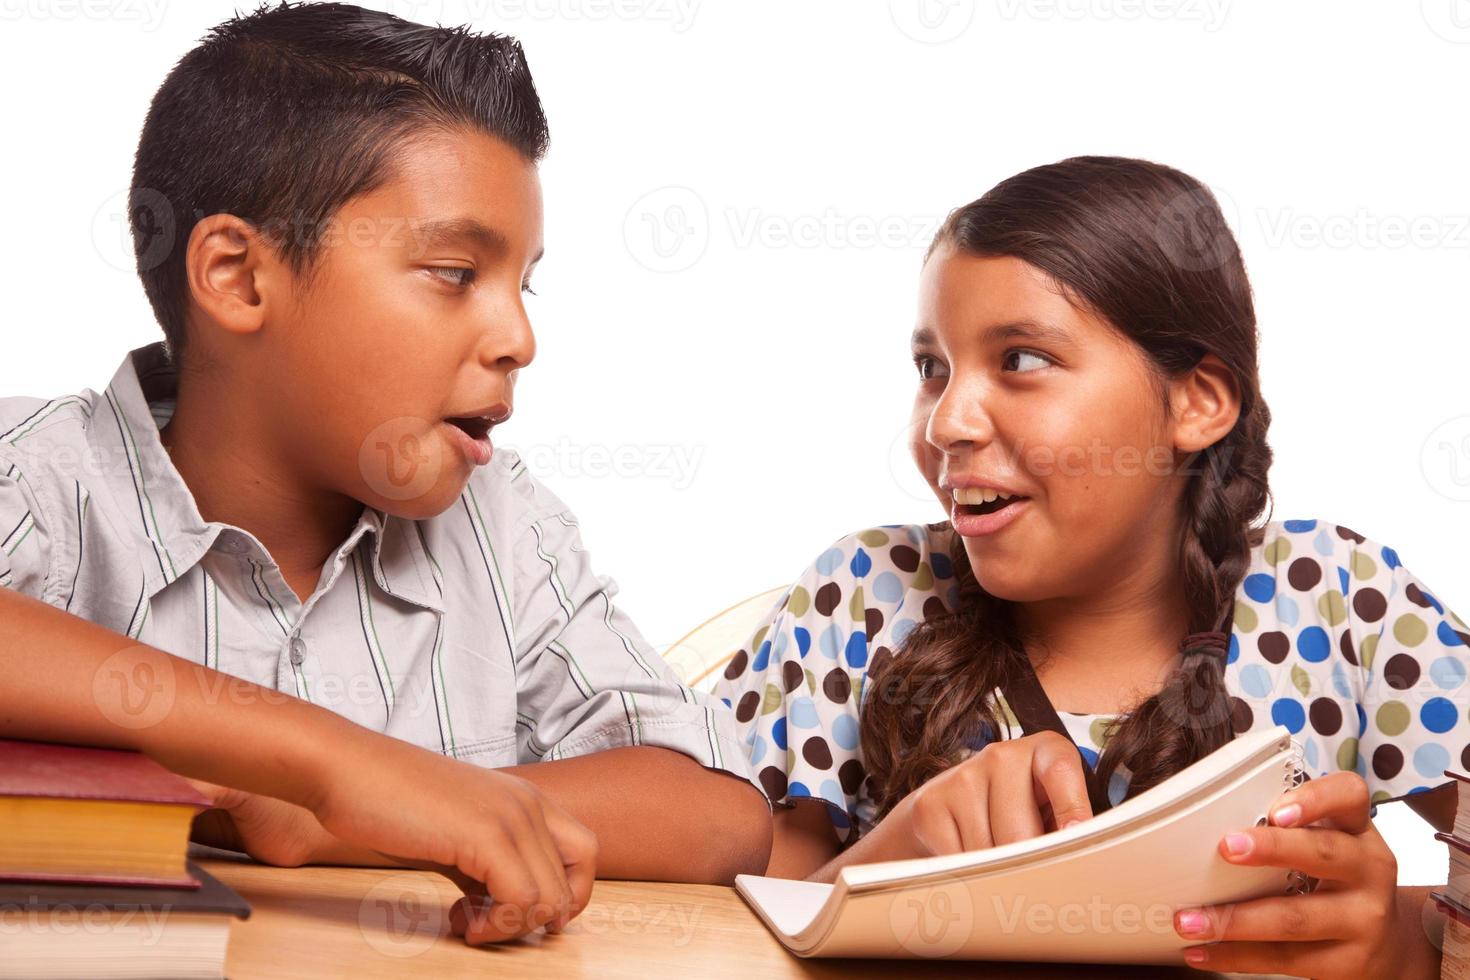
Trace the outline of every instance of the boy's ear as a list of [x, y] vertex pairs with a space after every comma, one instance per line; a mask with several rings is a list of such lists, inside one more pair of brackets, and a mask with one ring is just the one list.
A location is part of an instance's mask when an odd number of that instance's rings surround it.
[[1239, 417], [1241, 404], [1239, 386], [1234, 374], [1216, 355], [1207, 353], [1188, 374], [1170, 383], [1170, 394], [1173, 411], [1174, 442], [1176, 450], [1187, 453], [1200, 451], [1216, 443], [1232, 429]]
[[231, 214], [215, 214], [200, 220], [192, 230], [186, 251], [186, 273], [192, 300], [201, 313], [203, 329], [217, 327], [234, 334], [253, 333], [261, 328], [265, 318], [266, 283], [275, 258], [264, 240], [249, 222]]

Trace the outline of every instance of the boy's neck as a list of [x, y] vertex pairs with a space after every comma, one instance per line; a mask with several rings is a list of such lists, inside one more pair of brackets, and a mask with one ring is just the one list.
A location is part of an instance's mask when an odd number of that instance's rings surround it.
[[365, 505], [349, 497], [309, 485], [292, 467], [290, 459], [263, 443], [260, 430], [246, 422], [256, 415], [251, 411], [221, 403], [218, 392], [232, 390], [230, 385], [213, 384], [209, 399], [200, 399], [193, 383], [181, 375], [175, 412], [159, 435], [173, 463], [191, 492], [204, 521], [225, 523], [247, 530], [261, 541], [302, 600], [309, 595], [327, 558], [349, 535]]

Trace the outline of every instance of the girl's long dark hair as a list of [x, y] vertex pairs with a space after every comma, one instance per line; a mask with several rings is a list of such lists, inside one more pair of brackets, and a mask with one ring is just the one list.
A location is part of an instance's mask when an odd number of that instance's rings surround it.
[[[1263, 530], [1254, 523], [1270, 503], [1267, 475], [1272, 456], [1266, 438], [1271, 415], [1259, 389], [1256, 324], [1251, 293], [1239, 249], [1214, 197], [1202, 184], [1180, 171], [1147, 161], [1106, 157], [1078, 157], [1019, 173], [950, 215], [929, 250], [950, 243], [966, 254], [1016, 257], [1044, 271], [1078, 304], [1103, 317], [1145, 353], [1160, 380], [1183, 376], [1209, 352], [1228, 365], [1240, 386], [1239, 420], [1223, 439], [1188, 461], [1178, 568], [1190, 606], [1191, 633], [1231, 628], [1225, 618]], [[998, 730], [991, 696], [1025, 655], [1008, 603], [979, 587], [959, 536], [951, 534], [950, 552], [961, 591], [956, 610], [927, 619], [906, 638], [898, 656], [881, 649], [873, 660], [864, 692], [860, 726], [870, 793], [882, 816], [908, 793], [964, 757], [986, 730]], [[1184, 654], [1160, 691], [1137, 705], [1111, 732], [1097, 768], [1104, 786], [1120, 765], [1130, 773], [1129, 797], [1154, 785], [1233, 738], [1231, 703], [1223, 684], [1223, 659], [1201, 649]]]

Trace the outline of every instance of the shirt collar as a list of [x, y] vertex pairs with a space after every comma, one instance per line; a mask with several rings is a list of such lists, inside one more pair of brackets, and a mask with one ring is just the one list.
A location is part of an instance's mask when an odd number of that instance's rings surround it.
[[[116, 371], [94, 413], [90, 433], [91, 444], [105, 465], [101, 469], [116, 501], [130, 512], [135, 509], [139, 519], [132, 526], [139, 535], [150, 598], [195, 565], [225, 531], [250, 532], [221, 522], [205, 522], [191, 492], [162, 444], [159, 429], [171, 416], [179, 378], [162, 341], [131, 350]], [[443, 613], [443, 604], [436, 590], [425, 586], [432, 580], [418, 535], [411, 522], [366, 505], [345, 543], [349, 552], [365, 534], [371, 534], [371, 568], [378, 586], [390, 595]]]

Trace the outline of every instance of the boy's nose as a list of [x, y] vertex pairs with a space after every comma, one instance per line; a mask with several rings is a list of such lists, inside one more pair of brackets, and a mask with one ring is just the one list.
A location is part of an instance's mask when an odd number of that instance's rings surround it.
[[534, 359], [536, 348], [534, 333], [523, 306], [518, 301], [507, 315], [496, 319], [483, 334], [481, 345], [481, 361], [487, 367], [497, 367], [507, 370], [515, 370], [527, 365]]

